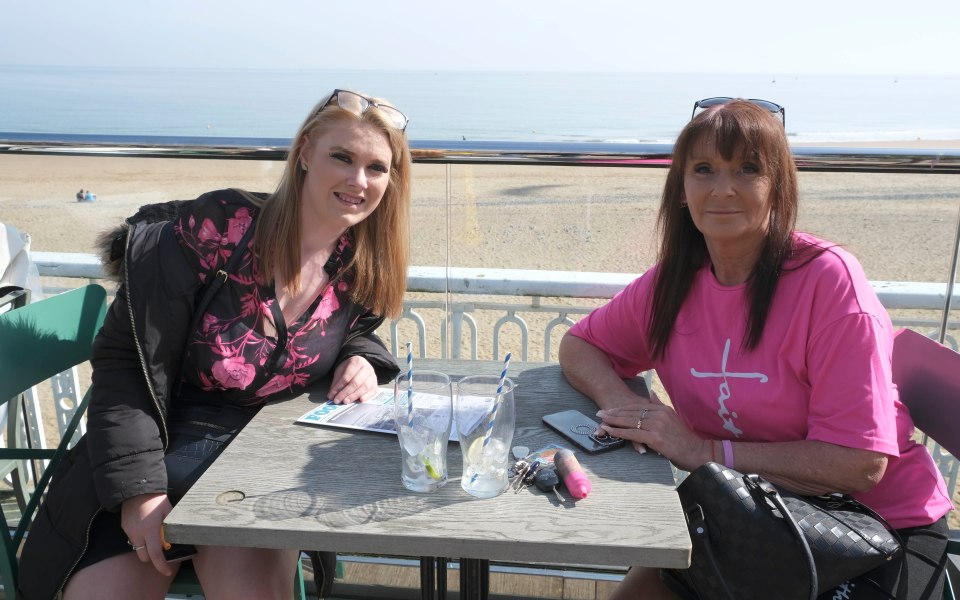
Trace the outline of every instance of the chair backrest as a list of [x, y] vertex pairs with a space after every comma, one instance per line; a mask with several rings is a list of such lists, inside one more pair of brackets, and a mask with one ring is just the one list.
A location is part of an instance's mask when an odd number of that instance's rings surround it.
[[[106, 309], [106, 292], [100, 285], [90, 285], [55, 296], [0, 314], [0, 403], [10, 402], [27, 389], [90, 358], [93, 341], [102, 324]], [[16, 589], [17, 567], [16, 553], [37, 508], [52, 472], [63, 455], [85, 409], [87, 401], [85, 397], [56, 450], [10, 447], [0, 449], [0, 460], [24, 460], [47, 459], [49, 464], [37, 481], [33, 493], [18, 522], [11, 524], [16, 531], [11, 535], [6, 516], [0, 507], [0, 537], [3, 541], [3, 547], [0, 551], [0, 569], [5, 589], [10, 590]]]
[[[938, 444], [930, 450], [947, 483], [949, 491], [953, 494], [958, 475], [960, 452], [960, 354], [915, 331], [904, 329], [895, 334], [892, 364], [892, 377], [898, 388], [901, 401], [908, 407], [912, 419], [917, 428]], [[954, 586], [960, 578], [957, 568], [957, 556], [960, 551], [955, 537], [956, 531], [951, 530], [948, 546], [948, 566], [943, 598], [951, 600], [957, 597]]]
[[960, 354], [915, 331], [905, 329], [897, 332], [894, 342], [892, 369], [893, 380], [898, 386], [901, 401], [906, 405], [916, 426], [955, 457], [960, 457]]
[[100, 328], [105, 314], [106, 292], [100, 285], [90, 285], [39, 301], [0, 315], [0, 402], [6, 402], [28, 388], [89, 359], [93, 340]]

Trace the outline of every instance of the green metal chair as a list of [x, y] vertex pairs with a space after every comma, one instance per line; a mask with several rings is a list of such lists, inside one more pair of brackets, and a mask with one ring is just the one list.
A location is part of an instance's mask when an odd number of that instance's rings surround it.
[[[901, 401], [906, 405], [917, 428], [924, 434], [923, 438], [946, 480], [950, 494], [955, 494], [960, 446], [960, 354], [915, 331], [905, 329], [897, 332], [894, 342], [892, 369], [893, 382], [897, 384]], [[945, 599], [956, 600], [960, 584], [960, 530], [951, 529], [948, 545], [948, 563], [944, 594]]]
[[[106, 307], [106, 292], [99, 285], [90, 285], [0, 314], [0, 403], [10, 403], [11, 408], [18, 402], [21, 393], [57, 374], [89, 359], [93, 341], [102, 324]], [[35, 514], [55, 466], [66, 452], [68, 443], [77, 427], [88, 402], [87, 393], [69, 424], [60, 444], [54, 449], [16, 448], [16, 439], [7, 439], [8, 447], [0, 449], [0, 461], [36, 461], [38, 477], [18, 520], [10, 523], [0, 507], [0, 516], [8, 526], [0, 528], [3, 543], [0, 570], [5, 590], [15, 590], [18, 575], [17, 553]], [[8, 418], [15, 419], [19, 413], [11, 409]], [[48, 461], [44, 469], [41, 461]]]
[[[0, 316], [0, 402], [15, 405], [24, 391], [90, 358], [94, 338], [101, 327], [106, 312], [106, 292], [100, 285], [90, 285], [4, 312]], [[55, 449], [17, 448], [14, 439], [8, 440], [8, 447], [0, 449], [0, 464], [15, 461], [34, 461], [39, 475], [17, 520], [9, 520], [0, 505], [0, 517], [7, 526], [0, 529], [3, 545], [0, 560], [0, 575], [6, 592], [15, 589], [18, 575], [17, 556], [55, 467], [67, 451], [67, 446], [78, 426], [89, 402], [89, 389]], [[170, 595], [201, 596], [202, 591], [192, 566], [184, 564], [170, 590]], [[294, 596], [296, 600], [303, 600], [305, 596], [302, 569], [298, 563]], [[8, 418], [15, 419], [19, 413], [11, 410]]]
[[[20, 510], [25, 508], [27, 501], [25, 492], [33, 475], [30, 461], [9, 460], [0, 460], [0, 477], [9, 479]], [[2, 286], [0, 290], [0, 314], [27, 305], [29, 298], [29, 292], [17, 286]], [[7, 421], [3, 428], [4, 446], [8, 439], [15, 440], [14, 445], [22, 445], [29, 435], [31, 428], [21, 427], [15, 415], [8, 419], [5, 411], [1, 419]], [[3, 405], [4, 409], [16, 411], [25, 408], [24, 403], [19, 401]], [[25, 400], [22, 396], [19, 400]]]

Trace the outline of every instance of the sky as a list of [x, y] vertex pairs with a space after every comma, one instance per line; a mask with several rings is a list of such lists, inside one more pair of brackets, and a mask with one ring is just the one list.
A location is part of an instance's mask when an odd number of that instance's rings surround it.
[[4, 3], [4, 31], [0, 39], [0, 65], [20, 65], [408, 70], [632, 71], [636, 72], [801, 74], [806, 73], [960, 75], [956, 46], [960, 31], [960, 1], [835, 0], [707, 2], [700, 0], [446, 0], [36, 0]]

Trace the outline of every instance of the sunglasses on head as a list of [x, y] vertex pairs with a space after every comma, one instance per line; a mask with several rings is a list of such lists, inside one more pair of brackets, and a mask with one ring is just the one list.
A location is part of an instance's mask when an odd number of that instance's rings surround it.
[[[731, 97], [713, 97], [696, 101], [691, 116], [692, 120], [696, 115], [698, 110], [706, 109], [715, 106], [724, 104], [739, 99]], [[778, 104], [766, 100], [758, 99], [744, 99], [748, 102], [773, 113], [779, 114], [781, 120], [785, 128], [785, 108]]]
[[409, 121], [405, 115], [393, 106], [377, 102], [370, 98], [349, 90], [335, 89], [321, 110], [336, 102], [339, 108], [360, 116], [366, 112], [372, 107], [376, 107], [392, 126], [400, 131], [404, 131]]

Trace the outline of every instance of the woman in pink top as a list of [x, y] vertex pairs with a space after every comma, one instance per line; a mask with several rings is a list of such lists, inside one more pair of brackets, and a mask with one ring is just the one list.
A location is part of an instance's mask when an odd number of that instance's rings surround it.
[[[657, 220], [661, 236], [658, 263], [605, 305], [575, 325], [560, 343], [560, 362], [570, 383], [598, 403], [603, 430], [633, 442], [637, 449], [652, 448], [686, 471], [712, 460], [744, 472], [756, 473], [789, 490], [804, 494], [848, 492], [876, 510], [898, 529], [908, 550], [903, 577], [897, 563], [853, 579], [820, 598], [940, 598], [946, 551], [946, 514], [952, 507], [943, 481], [927, 450], [910, 439], [914, 426], [891, 381], [893, 326], [855, 258], [838, 246], [794, 230], [798, 201], [796, 169], [776, 104], [734, 99], [714, 105], [695, 117], [678, 136]], [[655, 569], [633, 568], [612, 598], [673, 598]], [[655, 368], [674, 406], [635, 396], [621, 379]]]

